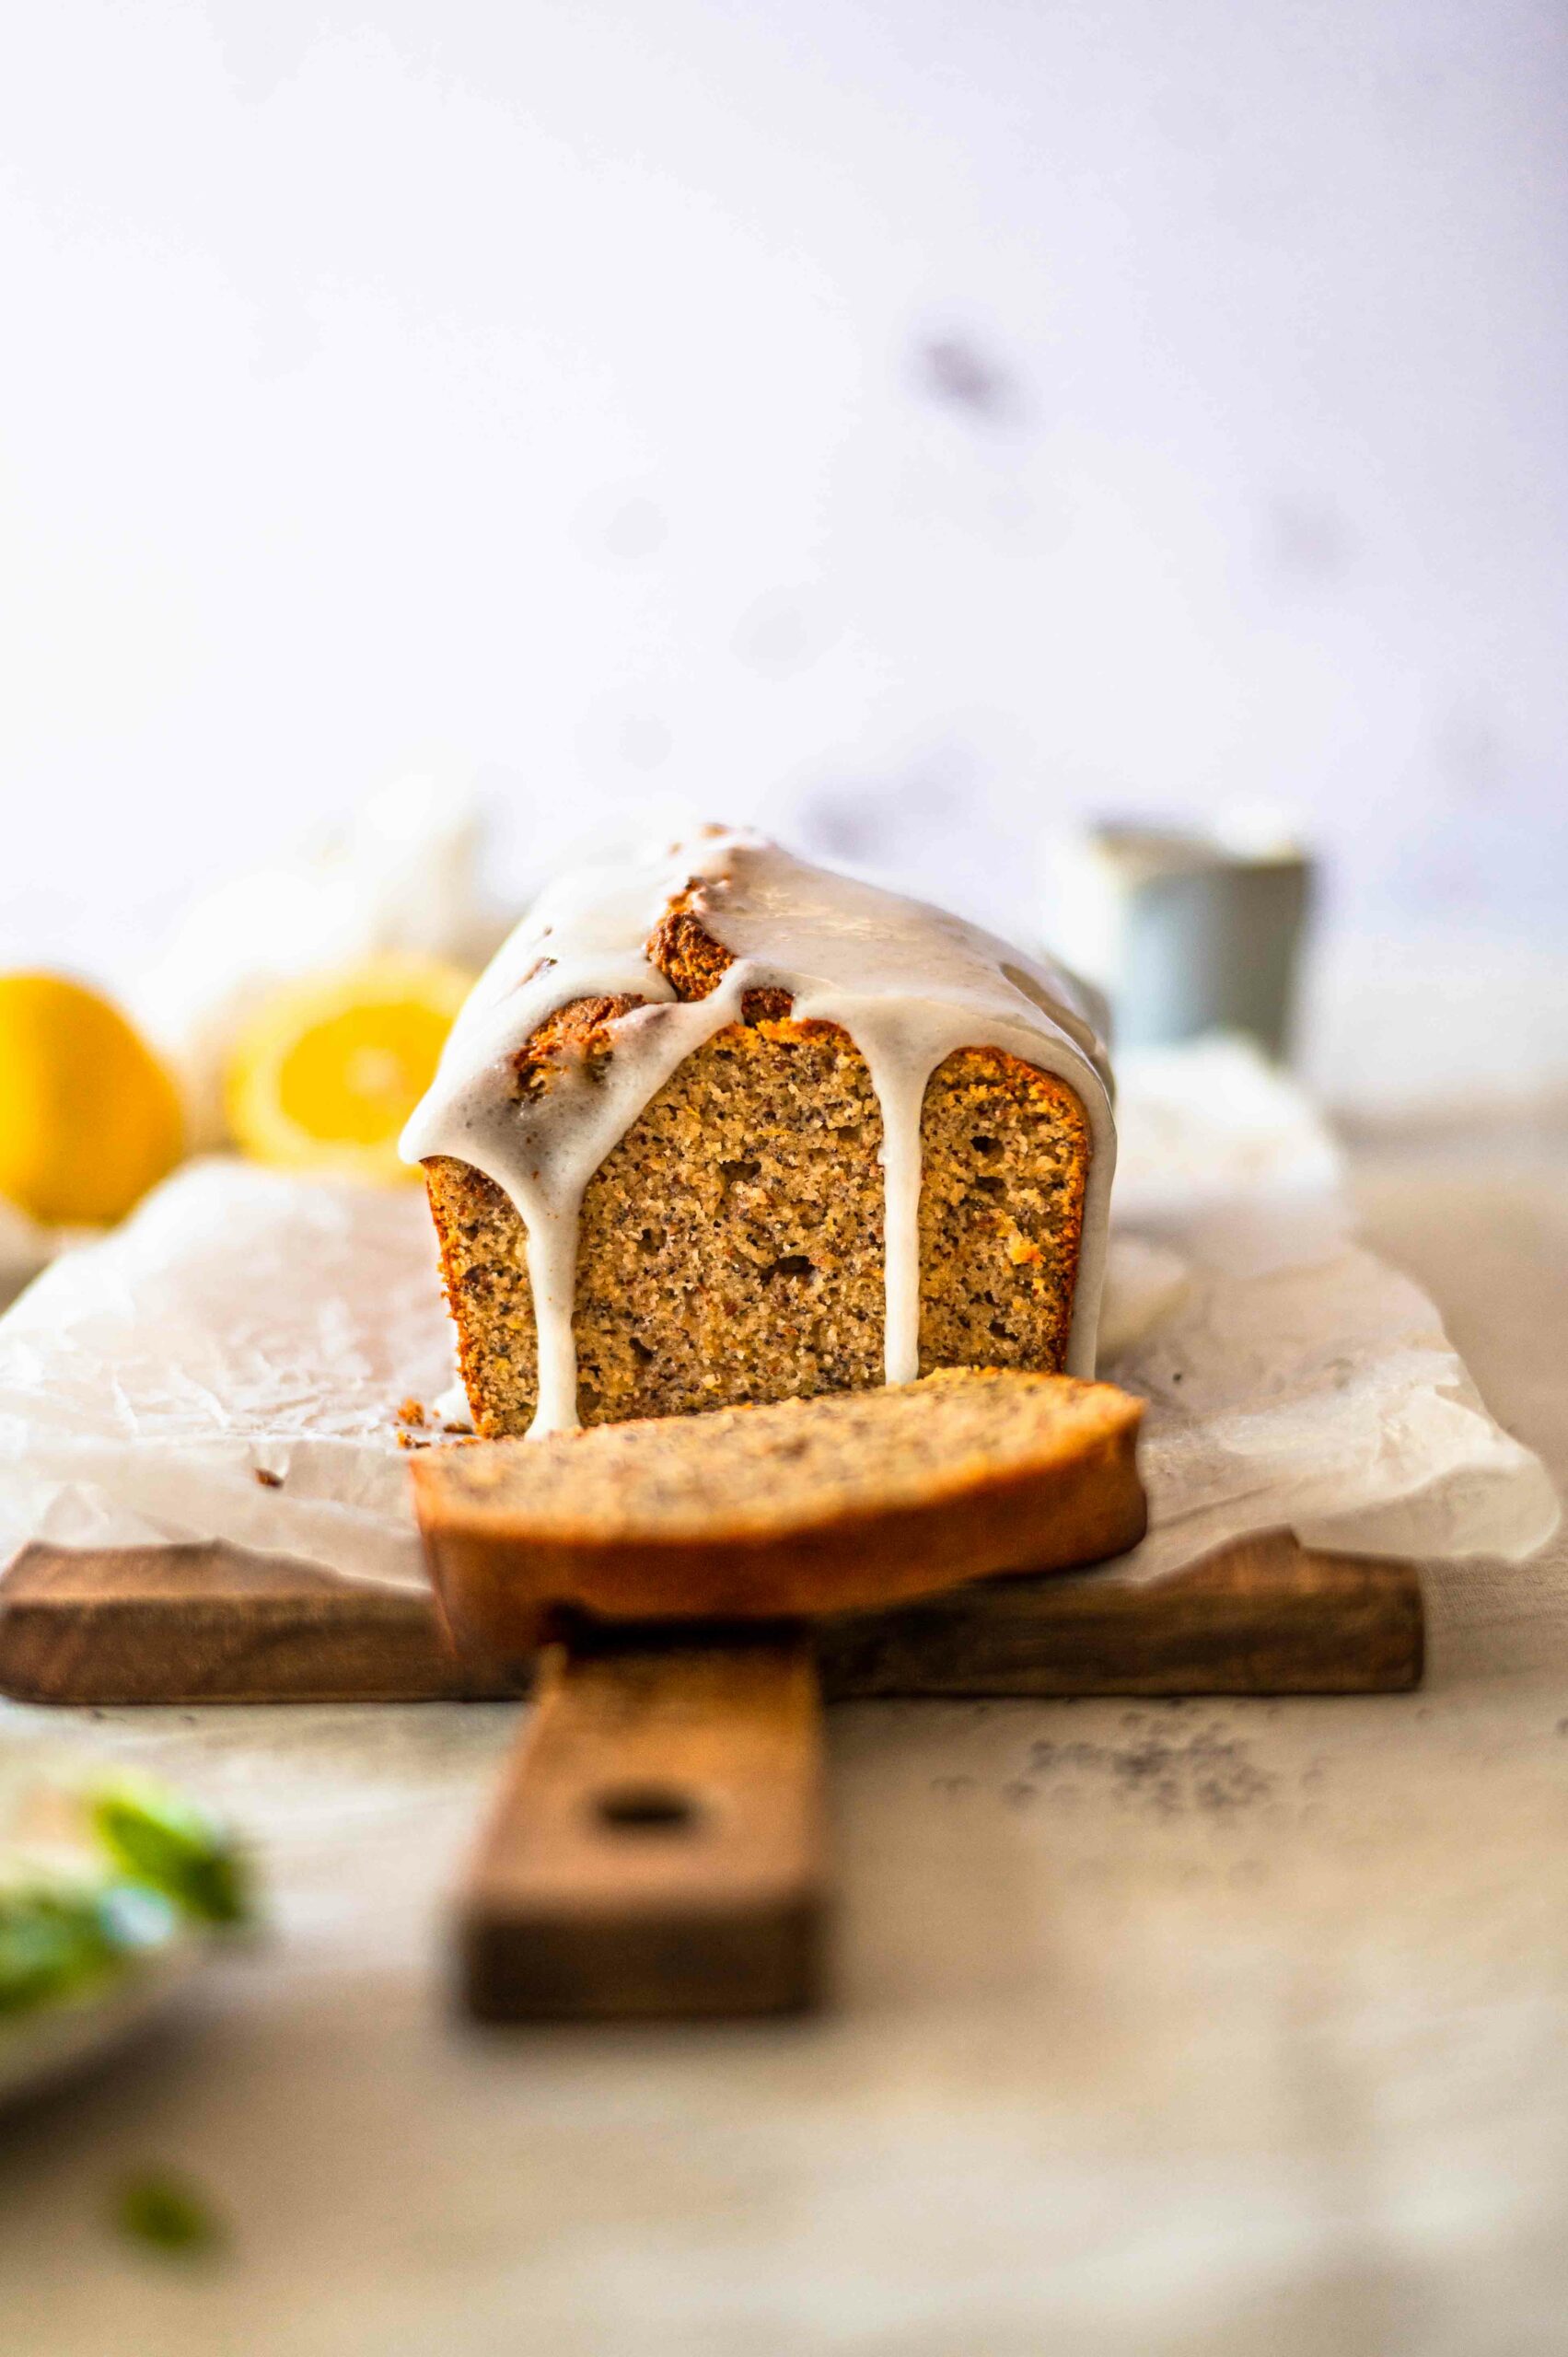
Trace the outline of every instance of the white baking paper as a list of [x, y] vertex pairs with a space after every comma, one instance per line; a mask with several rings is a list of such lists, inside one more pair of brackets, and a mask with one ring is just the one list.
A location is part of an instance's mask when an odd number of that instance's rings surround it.
[[[310, 1183], [217, 1158], [177, 1174], [112, 1237], [56, 1262], [0, 1320], [0, 1562], [30, 1538], [75, 1546], [209, 1540], [302, 1559], [352, 1578], [408, 1586], [423, 1578], [398, 1431], [404, 1400], [433, 1402], [450, 1381], [451, 1348], [423, 1194]], [[1307, 1541], [1421, 1557], [1525, 1556], [1550, 1536], [1558, 1510], [1542, 1467], [1490, 1419], [1423, 1293], [1351, 1239], [1333, 1147], [1299, 1095], [1245, 1049], [1223, 1041], [1124, 1061], [1118, 1113], [1121, 1138], [1103, 1371], [1149, 1400], [1143, 1455], [1153, 1527], [1143, 1547], [1097, 1576], [1155, 1578], [1246, 1532], [1288, 1524]]]

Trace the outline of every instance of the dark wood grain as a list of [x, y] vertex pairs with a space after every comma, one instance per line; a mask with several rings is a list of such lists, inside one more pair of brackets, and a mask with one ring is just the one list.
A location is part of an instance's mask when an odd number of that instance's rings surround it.
[[0, 1689], [18, 1700], [67, 1704], [444, 1700], [506, 1690], [458, 1663], [447, 1644], [428, 1593], [398, 1593], [343, 1581], [289, 1559], [260, 1557], [221, 1548], [188, 1546], [98, 1551], [30, 1548], [0, 1577]]
[[[1035, 1695], [1361, 1692], [1410, 1689], [1422, 1677], [1423, 1613], [1419, 1577], [1409, 1563], [1307, 1551], [1281, 1532], [1231, 1545], [1185, 1573], [1142, 1589], [1087, 1575], [998, 1580], [884, 1613], [821, 1623], [819, 1639], [825, 1688], [831, 1699], [880, 1695]], [[428, 1596], [357, 1587], [290, 1562], [194, 1547], [92, 1552], [31, 1549], [0, 1580], [0, 1690], [28, 1701], [70, 1703], [445, 1700], [517, 1691], [516, 1684], [455, 1661]]]
[[881, 1614], [821, 1624], [819, 1637], [824, 1686], [830, 1697], [939, 1695], [1041, 1696], [1343, 1693], [1406, 1690], [1419, 1684], [1423, 1669], [1424, 1616], [1419, 1575], [1411, 1563], [1304, 1550], [1287, 1532], [1276, 1531], [1232, 1543], [1186, 1572], [1144, 1587], [1086, 1575], [998, 1580]]
[[799, 2009], [817, 1994], [826, 1898], [819, 1691], [812, 1646], [804, 1633], [771, 1639], [752, 1632], [708, 1643], [600, 1643], [582, 1655], [555, 1644], [542, 1655], [536, 1701], [459, 1901], [459, 1938], [464, 2003], [480, 2020], [755, 2014]]

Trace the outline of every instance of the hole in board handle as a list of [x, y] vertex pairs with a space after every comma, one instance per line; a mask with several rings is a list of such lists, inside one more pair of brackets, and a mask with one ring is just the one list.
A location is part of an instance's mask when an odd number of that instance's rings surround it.
[[594, 1796], [591, 1805], [601, 1829], [615, 1835], [688, 1835], [696, 1830], [702, 1810], [694, 1796], [675, 1786], [648, 1783], [610, 1788]]

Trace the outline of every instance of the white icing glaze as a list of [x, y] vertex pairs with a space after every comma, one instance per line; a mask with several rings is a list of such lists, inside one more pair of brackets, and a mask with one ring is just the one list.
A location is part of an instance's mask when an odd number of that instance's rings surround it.
[[[1092, 1140], [1067, 1371], [1092, 1376], [1114, 1151], [1108, 1063], [1086, 993], [1068, 975], [942, 911], [805, 864], [756, 834], [713, 832], [644, 861], [574, 872], [545, 891], [483, 973], [454, 1028], [434, 1084], [403, 1133], [404, 1158], [448, 1155], [478, 1168], [506, 1192], [522, 1220], [539, 1341], [538, 1434], [577, 1423], [573, 1315], [578, 1215], [587, 1181], [683, 1060], [740, 1013], [745, 992], [773, 987], [792, 993], [796, 1019], [833, 1021], [850, 1034], [865, 1061], [881, 1111], [884, 1141], [887, 1380], [909, 1381], [918, 1373], [920, 1120], [927, 1081], [947, 1056], [962, 1047], [998, 1047], [1070, 1083], [1085, 1107]], [[578, 997], [626, 993], [648, 1002], [617, 1020], [614, 1052], [595, 1081], [569, 1060], [538, 1100], [517, 1100], [512, 1058], [547, 1016]], [[646, 957], [645, 944], [671, 899], [691, 888], [692, 914], [735, 960], [708, 997], [683, 1003]]]

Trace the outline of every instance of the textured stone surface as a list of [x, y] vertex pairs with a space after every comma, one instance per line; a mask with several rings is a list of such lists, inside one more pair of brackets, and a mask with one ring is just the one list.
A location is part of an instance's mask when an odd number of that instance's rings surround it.
[[[106, 1756], [163, 1765], [255, 1829], [275, 1897], [272, 1936], [218, 1970], [164, 2030], [92, 2081], [6, 2121], [0, 2142], [0, 2293], [7, 2346], [41, 2357], [157, 2350], [162, 2357], [401, 2357], [539, 2348], [553, 2357], [797, 2357], [846, 2350], [889, 2357], [1226, 2357], [1520, 2352], [1556, 2346], [1568, 2275], [1562, 2229], [1568, 2166], [1568, 1550], [1516, 1571], [1453, 1571], [1433, 1582], [1431, 1678], [1411, 1697], [1241, 1703], [858, 1704], [834, 1713], [832, 1752], [843, 1899], [834, 2011], [790, 2026], [469, 2033], [443, 2007], [441, 1900], [510, 1736], [502, 1706], [51, 1715], [0, 1706], [0, 1736], [67, 1728]], [[1358, 1186], [1375, 1242], [1432, 1287], [1497, 1411], [1568, 1476], [1568, 1204], [1560, 1140], [1497, 1141], [1484, 1161], [1431, 1142], [1361, 1154]], [[184, 2268], [117, 2243], [105, 2207], [125, 2171], [155, 2163], [191, 2171], [234, 2222], [228, 2258]]]

